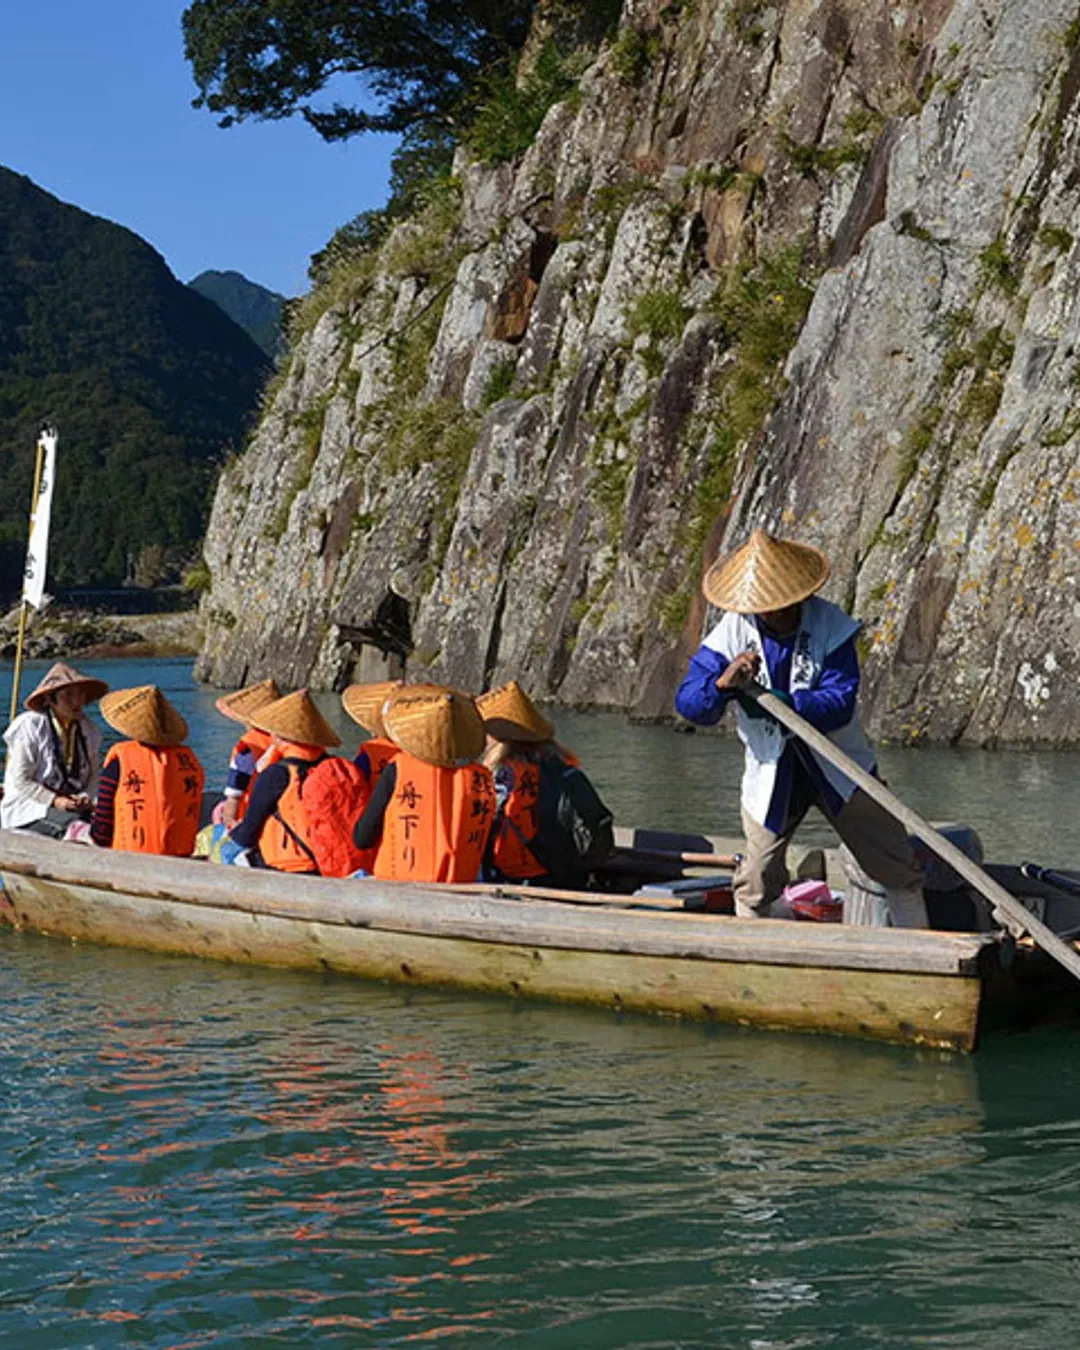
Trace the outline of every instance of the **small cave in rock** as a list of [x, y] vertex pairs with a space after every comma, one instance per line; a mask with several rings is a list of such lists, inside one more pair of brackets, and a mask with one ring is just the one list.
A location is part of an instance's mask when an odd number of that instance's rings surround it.
[[552, 232], [538, 230], [530, 250], [529, 263], [529, 277], [538, 287], [543, 277], [545, 271], [558, 245], [558, 239]]
[[684, 105], [677, 111], [670, 124], [667, 133], [669, 139], [676, 140], [684, 134], [688, 119], [688, 107]]
[[353, 658], [348, 673], [348, 682], [365, 683], [404, 678], [407, 660], [413, 649], [410, 606], [407, 600], [389, 589], [368, 623], [357, 625], [339, 624], [340, 635], [353, 647]]
[[688, 261], [692, 269], [699, 272], [705, 270], [709, 267], [708, 251], [709, 237], [709, 227], [702, 212], [697, 211], [691, 219], [687, 239], [687, 249]]
[[526, 333], [533, 303], [545, 271], [558, 245], [557, 237], [549, 231], [537, 230], [527, 257], [523, 257], [511, 280], [492, 304], [485, 327], [486, 337], [512, 344], [520, 343]]

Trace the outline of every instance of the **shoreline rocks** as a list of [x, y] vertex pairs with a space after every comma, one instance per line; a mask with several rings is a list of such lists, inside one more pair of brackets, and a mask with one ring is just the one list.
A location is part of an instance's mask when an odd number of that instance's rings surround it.
[[[192, 610], [176, 613], [119, 616], [68, 609], [50, 609], [41, 614], [31, 614], [28, 619], [24, 645], [24, 660], [53, 660], [77, 655], [84, 659], [126, 658], [195, 655], [202, 640], [197, 611]], [[0, 659], [13, 660], [16, 654], [19, 612], [17, 607], [0, 621]]]

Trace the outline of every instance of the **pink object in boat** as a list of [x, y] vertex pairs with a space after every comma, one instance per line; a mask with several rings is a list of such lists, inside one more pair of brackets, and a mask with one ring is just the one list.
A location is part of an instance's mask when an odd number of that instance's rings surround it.
[[795, 919], [823, 922], [842, 922], [843, 902], [833, 897], [829, 887], [824, 881], [808, 880], [788, 885], [783, 892], [784, 899], [789, 902]]

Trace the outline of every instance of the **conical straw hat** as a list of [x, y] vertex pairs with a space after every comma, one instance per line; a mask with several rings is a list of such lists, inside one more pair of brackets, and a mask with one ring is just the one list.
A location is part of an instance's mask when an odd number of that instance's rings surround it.
[[229, 719], [251, 726], [252, 716], [262, 708], [282, 697], [279, 687], [273, 679], [267, 679], [258, 683], [217, 698], [215, 707]]
[[806, 599], [821, 588], [830, 575], [830, 564], [824, 553], [814, 547], [773, 537], [763, 530], [756, 528], [747, 544], [713, 564], [705, 576], [703, 590], [706, 597], [714, 606], [726, 611], [743, 614], [758, 614], [782, 609]]
[[39, 712], [43, 710], [47, 696], [64, 688], [80, 686], [86, 690], [86, 703], [96, 701], [108, 692], [109, 686], [104, 681], [83, 675], [65, 662], [56, 662], [45, 674], [38, 685], [25, 698], [24, 705], [27, 709]]
[[292, 743], [323, 747], [337, 746], [341, 744], [340, 738], [323, 716], [312, 700], [306, 689], [301, 689], [262, 707], [252, 715], [251, 724]]
[[350, 685], [341, 694], [343, 708], [349, 717], [372, 735], [382, 737], [386, 734], [381, 714], [387, 701], [402, 685], [398, 680], [372, 683]]
[[428, 684], [402, 686], [391, 697], [382, 715], [387, 735], [400, 749], [428, 763], [448, 767], [455, 767], [478, 759], [485, 746], [484, 726], [473, 698], [459, 690]]
[[500, 741], [544, 742], [553, 739], [555, 726], [542, 715], [515, 679], [505, 685], [478, 697], [476, 703], [488, 735]]
[[125, 737], [149, 745], [163, 747], [181, 745], [187, 737], [188, 728], [185, 720], [156, 685], [147, 685], [108, 693], [100, 700], [100, 712], [106, 722]]

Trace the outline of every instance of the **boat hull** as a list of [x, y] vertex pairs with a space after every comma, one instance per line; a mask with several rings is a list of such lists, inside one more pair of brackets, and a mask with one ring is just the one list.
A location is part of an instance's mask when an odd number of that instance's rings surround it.
[[406, 984], [444, 986], [788, 1030], [812, 1031], [968, 1050], [977, 1044], [988, 982], [998, 967], [998, 943], [983, 935], [918, 934], [700, 916], [630, 907], [541, 901], [477, 888], [426, 888], [287, 877], [176, 860], [134, 858], [0, 833], [0, 920], [16, 929], [155, 952], [343, 974]]

